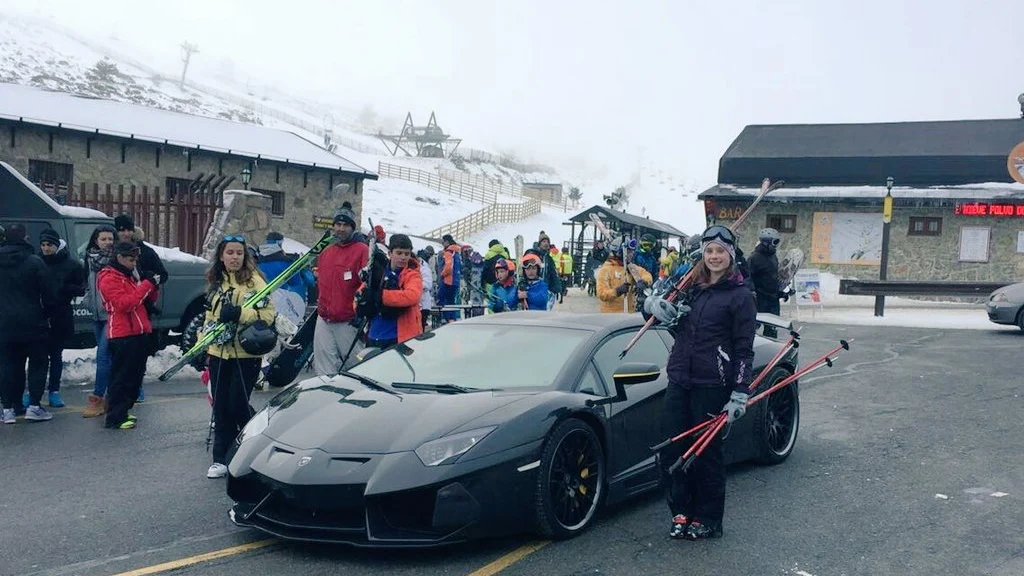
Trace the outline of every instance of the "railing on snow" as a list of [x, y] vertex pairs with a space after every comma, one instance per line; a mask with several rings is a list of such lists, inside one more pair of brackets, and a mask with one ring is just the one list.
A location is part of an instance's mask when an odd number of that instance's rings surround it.
[[458, 239], [464, 238], [495, 223], [511, 223], [520, 221], [541, 212], [540, 202], [534, 199], [530, 199], [523, 203], [516, 204], [498, 203], [489, 205], [484, 208], [465, 217], [424, 233], [423, 237], [435, 239], [439, 239], [445, 234], [449, 234]]

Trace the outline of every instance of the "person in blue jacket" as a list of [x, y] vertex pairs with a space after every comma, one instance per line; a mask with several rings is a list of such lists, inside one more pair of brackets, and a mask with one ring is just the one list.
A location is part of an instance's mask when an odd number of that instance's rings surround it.
[[545, 311], [550, 309], [553, 299], [549, 296], [548, 283], [539, 275], [542, 263], [540, 257], [535, 254], [529, 253], [522, 258], [522, 277], [519, 283], [517, 295], [521, 310], [540, 310]]
[[488, 308], [494, 313], [516, 310], [518, 303], [518, 295], [515, 280], [512, 274], [515, 265], [500, 256], [494, 263], [494, 282], [489, 286], [488, 299]]
[[[283, 235], [277, 232], [270, 232], [267, 236], [265, 242], [259, 249], [258, 269], [264, 276], [265, 280], [269, 283], [294, 262], [295, 257], [285, 253], [282, 244], [284, 239]], [[297, 294], [306, 302], [309, 288], [316, 285], [316, 280], [311, 270], [305, 267], [300, 273], [293, 276], [282, 288]]]

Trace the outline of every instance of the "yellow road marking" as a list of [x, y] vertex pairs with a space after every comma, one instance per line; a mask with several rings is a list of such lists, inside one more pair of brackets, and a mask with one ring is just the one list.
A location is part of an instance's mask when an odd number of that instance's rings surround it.
[[547, 545], [551, 541], [538, 541], [526, 544], [502, 556], [488, 564], [472, 572], [467, 576], [492, 576], [498, 573]]
[[141, 576], [160, 573], [239, 554], [271, 545], [277, 543], [277, 539], [266, 539], [193, 556], [177, 560], [154, 565], [116, 574], [115, 576]]

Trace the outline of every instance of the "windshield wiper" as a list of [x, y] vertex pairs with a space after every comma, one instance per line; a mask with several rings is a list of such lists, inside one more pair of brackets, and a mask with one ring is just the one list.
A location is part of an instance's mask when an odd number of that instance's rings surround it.
[[347, 371], [342, 371], [338, 374], [358, 380], [361, 383], [369, 387], [377, 389], [393, 395], [401, 397], [401, 395], [393, 390], [392, 390], [378, 381], [367, 376], [357, 374]]
[[392, 382], [391, 386], [398, 389], [425, 390], [433, 391], [441, 393], [458, 394], [481, 391], [481, 389], [469, 388], [453, 384], [439, 384], [411, 382]]

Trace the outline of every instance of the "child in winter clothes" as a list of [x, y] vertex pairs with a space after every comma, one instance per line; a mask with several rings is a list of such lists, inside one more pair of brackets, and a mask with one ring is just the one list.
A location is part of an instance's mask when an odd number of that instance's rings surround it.
[[491, 284], [489, 289], [488, 308], [495, 313], [516, 310], [518, 294], [513, 273], [515, 268], [515, 264], [503, 258], [498, 258], [494, 265], [494, 274], [495, 282]]
[[413, 246], [408, 236], [404, 234], [392, 234], [389, 246], [389, 264], [384, 273], [383, 286], [378, 314], [371, 319], [368, 337], [368, 346], [384, 348], [409, 339], [422, 333], [422, 328], [420, 304], [423, 291], [423, 281], [419, 268], [419, 260], [413, 253]]
[[518, 288], [517, 296], [520, 304], [520, 309], [549, 311], [553, 303], [553, 296], [550, 295], [547, 282], [540, 277], [541, 259], [535, 254], [527, 253], [522, 260], [523, 277]]

